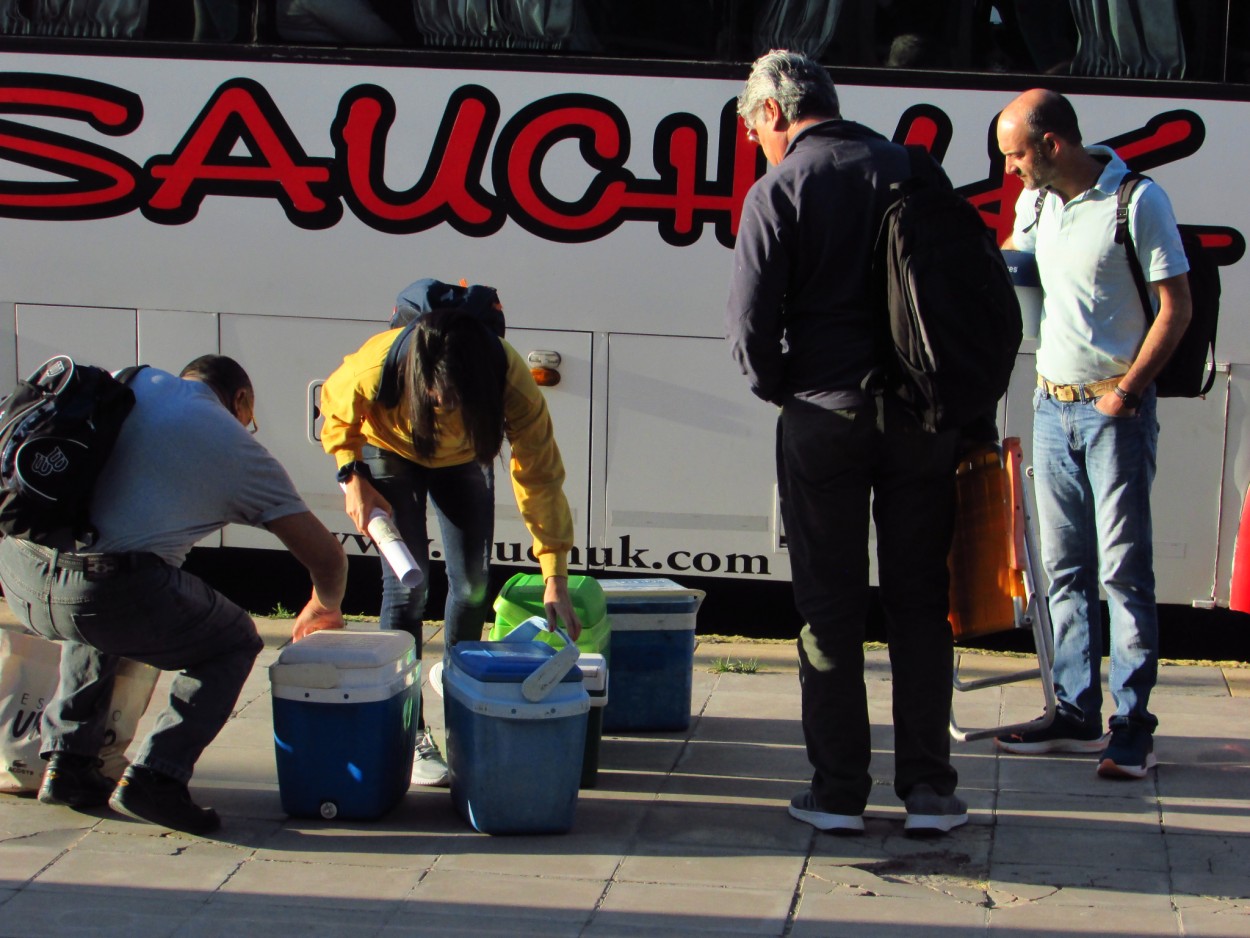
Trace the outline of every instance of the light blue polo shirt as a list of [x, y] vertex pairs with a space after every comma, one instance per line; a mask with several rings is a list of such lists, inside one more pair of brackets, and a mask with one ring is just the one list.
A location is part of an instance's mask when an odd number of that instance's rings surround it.
[[[1045, 200], [1038, 224], [1026, 232], [1035, 219], [1036, 191], [1024, 190], [1017, 201], [1013, 240], [1016, 250], [1036, 252], [1043, 294], [1037, 363], [1038, 373], [1056, 384], [1089, 383], [1125, 373], [1137, 355], [1148, 326], [1123, 245], [1115, 243], [1116, 188], [1129, 168], [1110, 148], [1092, 145], [1086, 151], [1107, 165], [1093, 188], [1065, 203], [1053, 192]], [[1129, 207], [1129, 226], [1148, 284], [1189, 271], [1170, 201], [1161, 187], [1145, 180], [1135, 187]], [[1155, 310], [1159, 307], [1156, 289], [1149, 290]]]

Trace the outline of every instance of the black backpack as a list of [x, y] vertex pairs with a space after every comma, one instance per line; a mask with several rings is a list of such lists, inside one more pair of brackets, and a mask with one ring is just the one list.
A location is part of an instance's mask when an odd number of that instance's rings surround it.
[[[378, 391], [375, 400], [381, 407], [392, 408], [399, 404], [402, 392], [402, 372], [411, 338], [420, 319], [434, 308], [448, 308], [457, 309], [473, 317], [499, 339], [504, 338], [506, 327], [503, 312], [497, 306], [498, 297], [495, 289], [478, 285], [466, 286], [451, 285], [429, 279], [415, 282], [400, 293], [389, 323], [391, 329], [403, 327], [392, 343], [384, 362]], [[506, 373], [508, 365], [502, 343], [497, 343], [500, 372]], [[411, 292], [415, 287], [421, 299], [413, 301]]]
[[127, 383], [143, 366], [127, 367], [115, 377], [102, 368], [75, 363], [68, 355], [58, 355], [44, 364], [0, 403], [0, 533], [63, 550], [90, 548], [98, 535], [90, 524], [89, 511], [93, 487], [113, 448], [122, 424], [136, 400]]
[[[1204, 397], [1213, 387], [1216, 375], [1215, 342], [1221, 291], [1219, 269], [1213, 257], [1205, 250], [1196, 234], [1178, 225], [1182, 243], [1190, 268], [1188, 276], [1192, 303], [1192, 318], [1174, 353], [1155, 379], [1156, 394], [1161, 397]], [[1124, 176], [1117, 190], [1116, 243], [1124, 244], [1133, 278], [1149, 324], [1153, 322], [1154, 314], [1144, 274], [1129, 228], [1129, 204], [1133, 190], [1139, 181], [1150, 178], [1131, 171]]]
[[954, 191], [948, 179], [923, 148], [908, 147], [912, 177], [891, 187], [892, 198], [878, 232], [873, 265], [874, 308], [882, 310], [880, 342], [886, 386], [898, 396], [927, 432], [961, 429], [982, 418], [993, 418], [996, 405], [1005, 393], [1023, 335], [1021, 313], [1011, 277], [1001, 251], [977, 210]]

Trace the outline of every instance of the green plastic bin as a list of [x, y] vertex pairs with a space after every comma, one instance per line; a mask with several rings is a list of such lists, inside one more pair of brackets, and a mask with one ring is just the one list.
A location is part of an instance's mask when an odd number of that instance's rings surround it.
[[[580, 651], [602, 655], [608, 660], [611, 635], [605, 596], [598, 581], [588, 576], [573, 575], [568, 577], [568, 588], [574, 608], [582, 624], [582, 631], [576, 643]], [[542, 574], [517, 573], [504, 584], [494, 603], [495, 623], [489, 635], [491, 641], [498, 641], [531, 616], [546, 616], [543, 600], [545, 587]], [[564, 643], [554, 634], [544, 634], [538, 638], [558, 648]]]

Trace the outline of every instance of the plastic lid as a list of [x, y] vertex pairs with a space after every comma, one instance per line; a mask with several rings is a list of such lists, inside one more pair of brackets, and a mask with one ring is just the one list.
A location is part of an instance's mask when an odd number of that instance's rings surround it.
[[[545, 615], [544, 601], [545, 583], [541, 574], [520, 573], [513, 576], [504, 584], [494, 605], [495, 612], [506, 612], [515, 617], [514, 625], [529, 615]], [[606, 614], [603, 590], [595, 578], [582, 575], [569, 575], [568, 580], [568, 589], [573, 606], [584, 626], [593, 627], [602, 622]], [[525, 615], [500, 608], [508, 605], [518, 607]]]
[[368, 668], [381, 667], [415, 652], [414, 638], [406, 632], [394, 631], [357, 631], [336, 629], [317, 631], [283, 648], [277, 660], [283, 665], [325, 663], [341, 669]]
[[[556, 654], [558, 650], [542, 642], [510, 642], [468, 641], [457, 643], [451, 650], [454, 665], [471, 678], [486, 683], [520, 683], [540, 666]], [[578, 667], [572, 667], [561, 682], [582, 682], [582, 675]]]

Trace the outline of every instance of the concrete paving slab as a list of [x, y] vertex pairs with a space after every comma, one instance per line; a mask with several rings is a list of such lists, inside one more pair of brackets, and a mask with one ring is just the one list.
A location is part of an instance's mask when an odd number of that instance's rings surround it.
[[768, 889], [780, 892], [792, 891], [803, 871], [804, 858], [796, 854], [756, 853], [744, 851], [730, 855], [716, 849], [679, 845], [654, 849], [649, 853], [633, 853], [623, 857], [614, 877], [617, 882], [652, 883]]
[[1085, 831], [1094, 826], [1101, 831], [1149, 832], [1158, 830], [1161, 820], [1159, 801], [1152, 788], [1137, 787], [1134, 797], [1107, 797], [1091, 796], [1067, 798], [1052, 793], [1006, 790], [999, 792], [996, 807], [996, 823], [1000, 828], [1015, 827], [1062, 829]]
[[23, 837], [0, 840], [0, 885], [8, 887], [25, 887], [85, 838], [90, 831], [78, 829], [62, 829], [34, 833]]
[[1078, 907], [1041, 902], [990, 909], [987, 926], [989, 933], [1009, 935], [1013, 938], [1054, 938], [1061, 935], [1092, 935], [1103, 936], [1111, 934], [1149, 938], [1156, 936], [1178, 936], [1182, 934], [1178, 917], [1173, 911], [1133, 914], [1126, 920], [1129, 912], [1106, 909], [1098, 906]]
[[1250, 813], [1246, 812], [1245, 800], [1220, 798], [1184, 800], [1161, 799], [1162, 821], [1165, 831], [1177, 833], [1205, 833], [1250, 835]]
[[1182, 764], [1172, 765], [1158, 781], [1159, 792], [1163, 797], [1179, 799], [1192, 798], [1221, 798], [1229, 793], [1250, 791], [1250, 763], [1232, 764], [1217, 762], [1210, 764], [1189, 762]]
[[1041, 904], [1078, 907], [1096, 907], [1163, 914], [1170, 911], [1172, 905], [1169, 893], [1169, 876], [1166, 871], [1152, 872], [1134, 871], [1130, 874], [1121, 869], [1037, 864], [994, 864], [988, 896], [994, 909], [1019, 907], [1028, 904]]
[[952, 938], [984, 931], [988, 910], [974, 903], [927, 895], [923, 898], [868, 895], [845, 895], [840, 889], [824, 894], [805, 895], [796, 915], [794, 927], [790, 934], [794, 938], [849, 938], [853, 936], [869, 938], [893, 938], [903, 933], [924, 938]]
[[396, 902], [408, 895], [424, 875], [434, 858], [417, 856], [391, 867], [353, 866], [339, 862], [318, 863], [249, 859], [214, 893], [216, 901], [254, 904], [262, 895], [269, 906], [279, 910], [288, 906], [324, 909], [351, 909], [361, 903], [370, 904]]
[[86, 881], [91, 882], [93, 894], [133, 894], [136, 883], [149, 884], [148, 891], [153, 895], [191, 901], [196, 895], [216, 893], [248, 859], [247, 854], [208, 842], [177, 845], [161, 838], [102, 834], [96, 833], [83, 839], [37, 875], [27, 888], [33, 891], [49, 890], [60, 891]]
[[[1049, 827], [1005, 826], [996, 829], [992, 858], [995, 865], [1032, 863], [1053, 866], [1066, 865], [1082, 868], [1104, 869], [1108, 867], [1123, 871], [1165, 872], [1170, 868], [1167, 847], [1161, 832], [1130, 831], [1114, 828], [1103, 830], [1091, 824], [1081, 836], [1070, 830]], [[1091, 836], [1096, 832], [1096, 842]]]
[[1225, 681], [1229, 689], [1230, 696], [1242, 699], [1250, 698], [1250, 666], [1241, 668], [1222, 668]]
[[254, 902], [213, 900], [194, 909], [172, 934], [170, 938], [238, 938], [242, 936], [297, 935], [301, 938], [341, 938], [345, 936], [369, 936], [381, 934], [395, 914], [395, 906], [373, 907], [365, 903], [349, 909], [283, 907], [278, 915], [269, 902], [261, 898]]
[[515, 876], [492, 872], [434, 869], [424, 876], [408, 898], [417, 906], [413, 913], [420, 915], [429, 906], [444, 914], [459, 913], [462, 918], [474, 920], [489, 919], [519, 920], [534, 919], [555, 923], [585, 923], [602, 897], [606, 886], [600, 880], [545, 876], [539, 868], [517, 869]]
[[688, 934], [729, 934], [778, 935], [784, 929], [791, 903], [791, 891], [658, 883], [615, 882], [604, 898], [587, 933], [591, 935], [609, 934], [614, 927], [650, 921], [653, 929], [676, 933], [677, 928]]
[[112, 892], [98, 892], [80, 884], [73, 888], [54, 890], [23, 890], [1, 906], [3, 934], [7, 936], [36, 936], [55, 935], [67, 938], [129, 938], [173, 935], [207, 897], [187, 897], [174, 894], [164, 895], [146, 889]]
[[1208, 909], [1182, 909], [1179, 914], [1183, 934], [1188, 938], [1241, 938], [1250, 933], [1250, 910], [1243, 908], [1237, 909], [1220, 908]]

